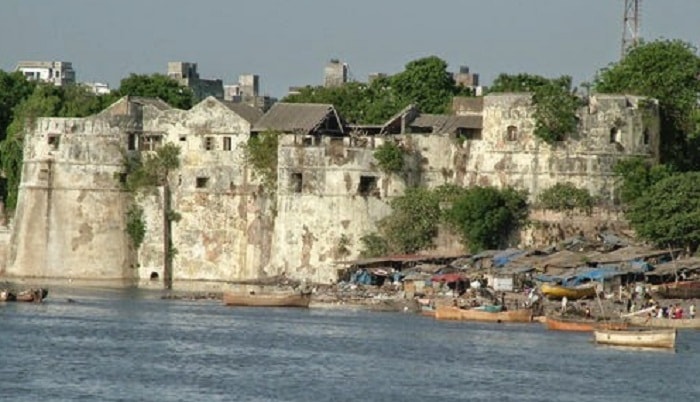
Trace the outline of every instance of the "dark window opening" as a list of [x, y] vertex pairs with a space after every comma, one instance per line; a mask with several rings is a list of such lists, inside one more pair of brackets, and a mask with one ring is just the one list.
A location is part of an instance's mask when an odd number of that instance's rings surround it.
[[131, 151], [136, 150], [137, 146], [137, 138], [136, 134], [132, 133], [128, 134], [128, 140], [127, 149]]
[[620, 138], [619, 131], [616, 127], [614, 127], [610, 129], [610, 136], [609, 141], [611, 144], [614, 143], [618, 143], [620, 142]]
[[467, 128], [461, 127], [457, 129], [456, 134], [458, 138], [466, 140], [482, 140], [482, 133], [481, 129]]
[[148, 151], [154, 151], [159, 148], [162, 144], [162, 136], [158, 135], [149, 135], [143, 137], [142, 146], [141, 150]]
[[204, 146], [205, 150], [214, 150], [215, 146], [214, 145], [214, 138], [212, 137], [205, 137]]
[[518, 134], [518, 130], [516, 126], [511, 125], [507, 127], [507, 138], [506, 136], [507, 141], [517, 141]]
[[127, 182], [127, 173], [120, 173], [119, 176], [119, 180], [120, 184], [126, 184]]
[[410, 130], [412, 133], [425, 134], [429, 134], [434, 132], [434, 131], [433, 127], [421, 127], [415, 126], [410, 128], [412, 129]]
[[644, 145], [648, 145], [650, 141], [650, 136], [649, 131], [648, 129], [644, 129], [643, 134], [643, 143]]
[[360, 181], [358, 187], [358, 193], [363, 196], [376, 195], [378, 190], [377, 181], [377, 177], [373, 176], [361, 176]]
[[150, 279], [153, 280], [158, 280], [159, 278], [159, 274], [157, 272], [153, 271], [152, 271], [150, 275]]
[[223, 140], [223, 150], [226, 151], [231, 151], [232, 147], [232, 142], [231, 137], [224, 137]]
[[186, 141], [186, 136], [180, 136], [179, 139], [179, 141], [184, 142]]
[[305, 146], [312, 146], [313, 144], [313, 138], [311, 137], [304, 137], [302, 140], [302, 145]]
[[290, 188], [292, 192], [297, 193], [302, 193], [303, 177], [301, 173], [292, 173], [290, 179]]
[[51, 148], [55, 150], [58, 148], [60, 140], [60, 137], [57, 135], [49, 135], [48, 138], [48, 144]]
[[209, 178], [207, 177], [197, 177], [196, 180], [196, 188], [206, 188], [208, 184]]

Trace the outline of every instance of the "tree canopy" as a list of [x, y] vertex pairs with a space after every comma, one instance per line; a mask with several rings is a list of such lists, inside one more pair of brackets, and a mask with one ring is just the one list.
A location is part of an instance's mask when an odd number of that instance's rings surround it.
[[456, 84], [450, 72], [447, 71], [447, 63], [436, 56], [431, 56], [409, 62], [403, 71], [391, 76], [378, 78], [369, 83], [352, 82], [338, 87], [306, 87], [301, 89], [299, 93], [288, 96], [282, 101], [297, 103], [329, 103], [334, 104], [342, 116], [347, 120], [354, 123], [375, 124], [384, 122], [409, 104], [415, 104], [423, 113], [445, 113], [449, 110], [453, 97], [459, 95], [471, 95], [470, 90]]
[[625, 93], [656, 98], [659, 102], [661, 121], [661, 162], [671, 164], [682, 170], [700, 170], [700, 143], [697, 138], [700, 134], [700, 116], [698, 112], [698, 94], [700, 94], [700, 58], [695, 47], [688, 43], [678, 40], [668, 40], [664, 39], [642, 44], [631, 49], [622, 60], [603, 69], [598, 74], [594, 83], [594, 89], [599, 92], [608, 93]]
[[668, 176], [662, 179], [654, 184], [631, 204], [631, 208], [626, 215], [637, 235], [654, 243], [659, 247], [680, 246], [695, 250], [700, 243], [700, 172], [686, 172]]
[[118, 96], [127, 96], [125, 95], [159, 98], [174, 107], [182, 109], [188, 109], [192, 107], [194, 100], [194, 95], [190, 89], [179, 84], [178, 82], [167, 76], [162, 74], [153, 74], [149, 75], [132, 73], [130, 76], [121, 80], [119, 89], [114, 93]]
[[32, 93], [13, 108], [12, 113], [12, 119], [6, 130], [6, 136], [0, 144], [0, 165], [7, 181], [6, 187], [3, 194], [6, 208], [10, 210], [15, 209], [23, 157], [23, 147], [24, 131], [27, 124], [33, 124], [37, 117], [84, 117], [100, 111], [105, 107], [105, 98], [94, 94], [87, 88], [79, 86], [58, 87], [48, 84], [34, 84]]
[[446, 220], [462, 237], [464, 241], [473, 252], [485, 249], [498, 248], [504, 246], [507, 242], [513, 230], [525, 222], [527, 215], [527, 198], [525, 193], [508, 188], [500, 190], [493, 187], [476, 187], [465, 189], [454, 200], [450, 209], [445, 212]]

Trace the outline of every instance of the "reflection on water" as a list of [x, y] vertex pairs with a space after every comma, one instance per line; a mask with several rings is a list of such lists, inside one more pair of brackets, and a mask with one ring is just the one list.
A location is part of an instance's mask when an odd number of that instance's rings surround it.
[[454, 400], [571, 401], [620, 401], [695, 400], [700, 391], [695, 376], [699, 368], [700, 332], [680, 332], [676, 354], [595, 346], [591, 334], [548, 332], [538, 324], [517, 325], [440, 322], [417, 315], [326, 310], [229, 308], [212, 301], [161, 300], [158, 293], [137, 290], [53, 290], [45, 304], [0, 304], [0, 353], [0, 400], [147, 400], [170, 401], [200, 400], [245, 401], [353, 401], [362, 400], [417, 401], [440, 399]]

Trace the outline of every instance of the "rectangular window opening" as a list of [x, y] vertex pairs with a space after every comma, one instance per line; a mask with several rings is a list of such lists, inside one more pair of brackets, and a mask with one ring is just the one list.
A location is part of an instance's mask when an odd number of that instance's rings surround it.
[[361, 176], [360, 181], [358, 187], [358, 193], [363, 196], [378, 195], [377, 177], [373, 176]]
[[120, 184], [126, 184], [127, 182], [127, 173], [120, 173], [119, 176], [119, 180]]
[[48, 138], [48, 144], [51, 148], [55, 150], [58, 148], [60, 140], [60, 137], [57, 135], [49, 135]]
[[162, 136], [158, 135], [148, 135], [143, 137], [142, 138], [142, 150], [147, 151], [154, 151], [158, 149], [162, 144]]
[[226, 151], [231, 151], [232, 147], [232, 142], [231, 137], [224, 137], [223, 140], [223, 150]]
[[186, 136], [180, 136], [179, 139], [180, 142], [185, 142], [186, 140]]
[[137, 146], [137, 138], [136, 134], [132, 133], [128, 134], [128, 140], [127, 149], [131, 151], [136, 150]]
[[196, 180], [196, 188], [206, 188], [208, 185], [209, 178], [207, 177], [197, 177]]
[[292, 173], [290, 179], [290, 183], [291, 191], [295, 193], [301, 193], [302, 191], [303, 179], [302, 173]]

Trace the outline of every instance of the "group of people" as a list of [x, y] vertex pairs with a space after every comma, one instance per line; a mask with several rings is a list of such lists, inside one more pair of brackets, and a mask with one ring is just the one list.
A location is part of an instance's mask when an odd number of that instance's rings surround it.
[[689, 318], [694, 319], [696, 314], [696, 308], [694, 304], [690, 304], [688, 311], [688, 317], [684, 317], [684, 310], [680, 303], [673, 305], [660, 307], [662, 306], [653, 305], [650, 314], [651, 317], [673, 319], [678, 319]]

